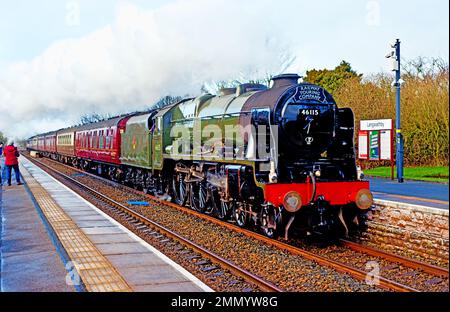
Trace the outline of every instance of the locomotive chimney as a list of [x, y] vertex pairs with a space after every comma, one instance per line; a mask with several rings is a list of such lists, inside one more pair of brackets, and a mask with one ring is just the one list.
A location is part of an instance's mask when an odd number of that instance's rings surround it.
[[296, 74], [282, 74], [276, 76], [271, 79], [272, 81], [272, 87], [270, 88], [275, 88], [293, 85], [297, 85], [298, 84], [298, 80], [302, 77]]

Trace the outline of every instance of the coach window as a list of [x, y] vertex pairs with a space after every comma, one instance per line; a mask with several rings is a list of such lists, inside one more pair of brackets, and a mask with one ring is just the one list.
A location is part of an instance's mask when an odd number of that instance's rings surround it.
[[110, 131], [112, 130], [107, 129], [106, 131], [105, 140], [106, 138], [105, 148], [108, 149], [110, 148]]
[[92, 148], [97, 148], [97, 133], [95, 130], [93, 133], [93, 143]]
[[104, 131], [102, 130], [100, 131], [99, 132], [99, 148], [102, 149], [103, 149], [104, 145], [103, 140], [103, 133]]
[[111, 130], [110, 136], [111, 134], [110, 142], [110, 146], [111, 144], [110, 148], [113, 149], [114, 137], [114, 129], [111, 129]]

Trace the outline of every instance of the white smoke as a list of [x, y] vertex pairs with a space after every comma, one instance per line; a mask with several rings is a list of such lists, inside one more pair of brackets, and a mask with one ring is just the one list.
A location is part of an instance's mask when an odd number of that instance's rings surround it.
[[131, 4], [119, 4], [114, 22], [82, 38], [62, 40], [51, 45], [40, 55], [28, 62], [12, 64], [0, 76], [0, 130], [13, 137], [23, 137], [72, 125], [78, 121], [81, 115], [94, 113], [111, 114], [129, 112], [146, 108], [164, 95], [198, 95], [203, 82], [232, 79], [240, 75], [263, 76], [268, 73], [276, 74], [280, 66], [280, 54], [285, 53], [283, 42], [283, 25], [274, 23], [271, 18], [274, 5], [270, 1], [202, 0], [186, 0], [173, 3], [154, 10], [143, 10]]

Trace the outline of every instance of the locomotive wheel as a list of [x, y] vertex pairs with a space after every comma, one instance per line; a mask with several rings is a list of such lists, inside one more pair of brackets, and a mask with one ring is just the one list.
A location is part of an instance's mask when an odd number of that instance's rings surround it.
[[275, 230], [272, 228], [268, 228], [264, 227], [263, 229], [262, 227], [263, 234], [268, 237], [270, 238], [274, 238], [275, 236]]
[[[267, 209], [268, 208], [263, 208], [264, 212], [263, 210], [260, 221], [261, 222], [260, 227], [260, 228], [264, 235], [270, 238], [274, 238], [275, 237], [279, 234], [281, 227], [281, 218], [278, 218], [278, 220], [276, 220], [275, 215], [275, 211]], [[272, 226], [276, 225], [276, 229]]]
[[268, 214], [263, 214], [261, 218], [261, 225], [260, 227], [264, 235], [270, 238], [274, 238], [275, 234], [275, 230], [271, 227], [269, 227], [270, 219], [270, 215]]
[[348, 233], [346, 233], [350, 236], [357, 236], [361, 235], [361, 233], [367, 230], [367, 222], [366, 224], [367, 216], [367, 211], [363, 211], [359, 210], [356, 206], [348, 206], [344, 211], [343, 216], [348, 228]]
[[224, 220], [228, 218], [231, 214], [234, 209], [235, 204], [234, 201], [228, 201], [228, 202], [221, 200], [219, 200], [219, 205], [217, 205], [216, 209], [217, 217], [222, 220]]
[[206, 209], [208, 205], [208, 189], [206, 183], [207, 182], [201, 181], [203, 182], [195, 183], [191, 183], [190, 195], [190, 199], [191, 207], [195, 210], [203, 213]]
[[243, 203], [238, 203], [240, 204], [234, 205], [233, 213], [233, 217], [236, 222], [236, 223], [238, 226], [243, 228], [247, 226], [248, 221], [247, 214], [245, 210], [245, 207]]
[[185, 183], [185, 178], [183, 174], [175, 174], [173, 177], [173, 186], [172, 190], [174, 195], [173, 198], [175, 203], [183, 207], [186, 203], [188, 195], [186, 181]]

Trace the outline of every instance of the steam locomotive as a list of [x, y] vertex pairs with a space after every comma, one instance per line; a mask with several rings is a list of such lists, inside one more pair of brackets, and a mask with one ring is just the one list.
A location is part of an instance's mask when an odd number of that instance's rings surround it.
[[363, 229], [365, 216], [373, 201], [368, 182], [359, 179], [356, 166], [354, 144], [354, 117], [351, 108], [338, 108], [332, 96], [322, 87], [307, 83], [297, 83], [300, 77], [295, 74], [282, 74], [272, 79], [270, 88], [259, 84], [243, 84], [235, 88], [223, 88], [218, 95], [204, 94], [195, 98], [188, 98], [169, 106], [143, 113], [135, 113], [77, 127], [72, 127], [31, 137], [27, 143], [28, 149], [55, 160], [98, 174], [157, 196], [225, 220], [231, 220], [241, 227], [256, 227], [269, 237], [284, 235], [286, 239], [293, 231], [309, 235], [316, 233], [346, 236]]

